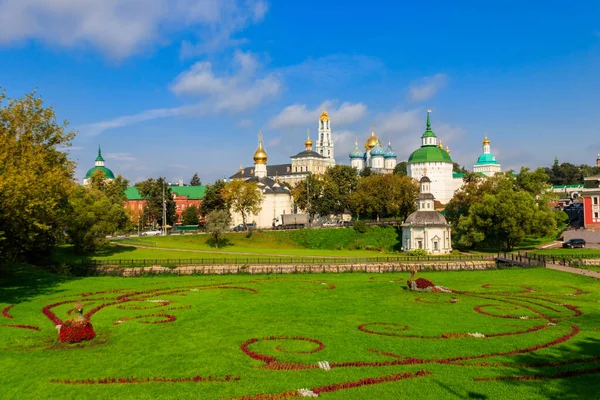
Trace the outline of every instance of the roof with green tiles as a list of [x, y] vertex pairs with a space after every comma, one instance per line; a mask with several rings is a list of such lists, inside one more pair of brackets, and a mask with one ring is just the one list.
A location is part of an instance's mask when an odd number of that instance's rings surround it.
[[[177, 196], [187, 196], [189, 200], [197, 200], [201, 199], [205, 196], [206, 186], [170, 186], [172, 192]], [[127, 200], [144, 200], [135, 186], [129, 186], [125, 191], [125, 193]]]

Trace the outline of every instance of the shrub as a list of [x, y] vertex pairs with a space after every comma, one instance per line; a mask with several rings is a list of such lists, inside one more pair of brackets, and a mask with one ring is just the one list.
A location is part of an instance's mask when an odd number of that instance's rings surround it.
[[412, 250], [406, 253], [409, 256], [418, 257], [422, 257], [427, 256], [430, 254], [424, 249], [414, 249], [416, 250]]
[[59, 332], [59, 341], [67, 343], [76, 343], [81, 342], [85, 340], [90, 340], [95, 337], [95, 333], [92, 325], [89, 320], [74, 321], [76, 320], [66, 320], [61, 326]]
[[364, 221], [358, 220], [354, 222], [354, 224], [353, 229], [358, 232], [361, 233], [367, 233], [368, 229], [368, 227]]
[[253, 229], [249, 229], [246, 234], [245, 237], [248, 239], [252, 237], [253, 233]]

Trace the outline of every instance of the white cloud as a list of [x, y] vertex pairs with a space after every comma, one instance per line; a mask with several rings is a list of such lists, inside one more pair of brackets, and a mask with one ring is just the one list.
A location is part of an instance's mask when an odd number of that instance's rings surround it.
[[179, 95], [190, 95], [209, 96], [216, 110], [242, 111], [262, 103], [268, 99], [274, 97], [280, 93], [282, 85], [280, 78], [273, 73], [259, 78], [256, 77], [261, 66], [254, 54], [248, 52], [236, 51], [234, 55], [234, 66], [237, 72], [231, 75], [215, 76], [211, 62], [197, 62], [188, 70], [180, 74], [171, 85], [171, 91]]
[[343, 126], [358, 121], [366, 115], [367, 107], [364, 103], [354, 103], [344, 102], [339, 107], [335, 107], [335, 101], [328, 100], [322, 103], [314, 109], [308, 109], [305, 104], [294, 104], [286, 107], [276, 116], [269, 121], [268, 126], [274, 128], [288, 128], [312, 126], [316, 124], [321, 113], [325, 108], [332, 121], [332, 126]]
[[440, 90], [446, 86], [448, 79], [447, 75], [441, 73], [428, 77], [426, 77], [418, 81], [411, 84], [410, 93], [410, 100], [414, 102], [418, 102], [430, 99]]
[[100, 0], [0, 0], [0, 44], [5, 44], [32, 39], [40, 40], [48, 44], [65, 47], [74, 47], [90, 45], [113, 58], [120, 59], [141, 51], [155, 44], [167, 44], [170, 35], [185, 29], [192, 29], [198, 36], [199, 42], [190, 45], [200, 46], [213, 40], [218, 35], [221, 50], [233, 34], [242, 30], [252, 22], [256, 23], [263, 19], [269, 6], [261, 0]]

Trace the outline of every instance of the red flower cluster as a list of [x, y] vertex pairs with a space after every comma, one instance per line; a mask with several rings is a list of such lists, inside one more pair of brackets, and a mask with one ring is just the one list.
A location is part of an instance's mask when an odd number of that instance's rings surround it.
[[59, 341], [67, 343], [76, 343], [81, 342], [85, 340], [90, 340], [95, 337], [95, 333], [92, 325], [89, 320], [76, 321], [72, 320], [66, 320], [62, 325], [59, 332]]
[[15, 328], [32, 329], [30, 330], [40, 331], [40, 328], [35, 326], [28, 325], [14, 324], [8, 324], [6, 325], [0, 325], [2, 326]]
[[50, 379], [50, 383], [55, 383], [75, 385], [82, 384], [136, 384], [156, 382], [179, 383], [186, 383], [191, 382], [195, 383], [202, 382], [228, 382], [241, 380], [239, 376], [233, 377], [229, 374], [222, 377], [216, 377], [210, 376], [206, 377], [198, 376], [177, 378], [157, 377], [156, 376], [152, 377], [140, 378], [136, 377], [102, 378], [74, 379]]
[[117, 309], [128, 310], [143, 310], [157, 308], [163, 307], [169, 305], [170, 303], [169, 301], [166, 301], [162, 302], [158, 302], [155, 304], [146, 306], [142, 306], [138, 305], [138, 306], [133, 305], [128, 307], [123, 305], [120, 305], [116, 307]]
[[418, 289], [425, 289], [429, 287], [435, 287], [435, 284], [429, 280], [424, 278], [417, 278], [417, 279], [413, 281], [408, 279], [407, 283], [410, 289], [412, 287], [414, 283]]
[[13, 316], [9, 314], [9, 310], [13, 307], [14, 307], [14, 304], [12, 304], [6, 307], [2, 310], [2, 314], [5, 318], [9, 319], [13, 319]]

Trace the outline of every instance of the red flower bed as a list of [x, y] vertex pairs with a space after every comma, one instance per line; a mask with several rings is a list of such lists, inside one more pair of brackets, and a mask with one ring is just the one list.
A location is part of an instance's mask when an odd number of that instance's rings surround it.
[[152, 305], [143, 306], [139, 305], [134, 305], [128, 306], [124, 305], [120, 305], [116, 307], [117, 309], [128, 310], [143, 310], [157, 308], [164, 307], [170, 304], [170, 302], [169, 301], [166, 301], [162, 302], [158, 302]]
[[429, 280], [424, 278], [417, 278], [415, 281], [409, 280], [407, 282], [409, 288], [412, 288], [415, 284], [417, 289], [425, 289], [429, 287], [435, 287], [435, 284]]
[[138, 321], [139, 323], [148, 324], [157, 324], [174, 322], [177, 318], [173, 315], [167, 314], [149, 314], [145, 315], [141, 315], [132, 318], [134, 319], [151, 318], [159, 317], [164, 319], [161, 320], [155, 321]]
[[77, 379], [50, 379], [50, 383], [70, 384], [71, 385], [87, 384], [91, 385], [98, 384], [136, 384], [158, 382], [181, 383], [216, 382], [228, 382], [241, 380], [239, 376], [233, 377], [229, 374], [222, 377], [216, 377], [210, 376], [206, 377], [200, 376], [185, 377], [179, 378], [155, 377], [137, 378], [139, 377], [99, 378]]
[[15, 324], [8, 324], [6, 325], [0, 325], [2, 326], [14, 328], [30, 329], [31, 330], [40, 331], [40, 328], [36, 326], [27, 325]]
[[66, 320], [61, 326], [59, 333], [59, 341], [66, 343], [76, 343], [81, 342], [87, 340], [91, 340], [95, 337], [95, 333], [92, 325], [89, 320], [76, 321], [72, 320]]
[[[396, 336], [401, 337], [403, 336], [392, 332], [397, 332], [404, 331], [408, 330], [408, 326], [401, 325], [396, 323], [375, 322], [373, 323], [368, 323], [358, 326], [358, 330], [366, 333], [385, 336]], [[377, 331], [367, 328], [367, 326], [382, 326], [381, 330], [382, 329], [389, 332], [383, 332]]]
[[[415, 373], [395, 373], [379, 377], [364, 378], [357, 381], [351, 381], [323, 386], [310, 389], [313, 393], [317, 394], [350, 389], [377, 384], [427, 376], [433, 374], [429, 371], [421, 370]], [[232, 400], [279, 400], [302, 397], [298, 391], [288, 391], [276, 394], [259, 394], [229, 399]]]
[[9, 310], [13, 307], [14, 307], [14, 304], [12, 304], [6, 307], [2, 310], [2, 314], [5, 318], [9, 319], [13, 319], [13, 316], [9, 314]]

